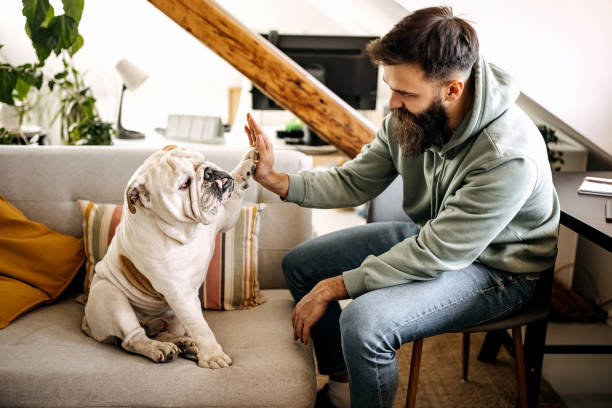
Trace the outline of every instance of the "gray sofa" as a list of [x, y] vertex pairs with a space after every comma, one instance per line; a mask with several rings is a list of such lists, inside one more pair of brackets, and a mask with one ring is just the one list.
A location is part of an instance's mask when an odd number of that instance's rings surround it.
[[[283, 201], [251, 181], [247, 201], [267, 204], [261, 222], [259, 258], [259, 279], [267, 302], [251, 310], [229, 311], [204, 311], [204, 315], [224, 349], [233, 359], [235, 365], [226, 369], [214, 370], [199, 368], [196, 363], [182, 358], [167, 364], [156, 364], [141, 356], [129, 354], [117, 346], [101, 344], [83, 334], [79, 328], [84, 307], [74, 301], [77, 292], [64, 293], [56, 304], [40, 306], [20, 317], [0, 332], [0, 406], [115, 407], [135, 406], [160, 407], [304, 407], [313, 406], [316, 388], [312, 349], [294, 341], [290, 318], [294, 303], [286, 287], [279, 262], [286, 251], [311, 236], [311, 212]], [[75, 200], [86, 199], [96, 202], [121, 203], [127, 180], [139, 164], [156, 149], [139, 147], [76, 147], [42, 146], [28, 147], [8, 146], [0, 148], [0, 193], [28, 217], [62, 233], [82, 237], [82, 219]], [[209, 159], [227, 169], [233, 168], [247, 148], [198, 147]], [[311, 167], [311, 159], [299, 152], [278, 150], [275, 154], [277, 168], [288, 173]]]

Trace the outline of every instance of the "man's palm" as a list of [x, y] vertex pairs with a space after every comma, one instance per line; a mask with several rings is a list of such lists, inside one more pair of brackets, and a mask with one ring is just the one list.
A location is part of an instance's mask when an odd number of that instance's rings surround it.
[[245, 131], [249, 138], [249, 144], [256, 147], [259, 152], [259, 160], [253, 178], [258, 182], [264, 181], [268, 175], [272, 172], [274, 160], [273, 149], [272, 145], [263, 131], [250, 114], [247, 114], [247, 122], [248, 126], [245, 126]]

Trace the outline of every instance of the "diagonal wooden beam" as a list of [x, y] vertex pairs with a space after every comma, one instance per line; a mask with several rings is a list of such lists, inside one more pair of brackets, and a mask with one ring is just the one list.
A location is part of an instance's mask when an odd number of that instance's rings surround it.
[[374, 138], [376, 130], [373, 125], [331, 91], [315, 79], [296, 63], [259, 35], [250, 30], [212, 0], [147, 0], [151, 3], [252, 81], [263, 92], [283, 107], [293, 113], [325, 140], [351, 157], [355, 157], [363, 146]]

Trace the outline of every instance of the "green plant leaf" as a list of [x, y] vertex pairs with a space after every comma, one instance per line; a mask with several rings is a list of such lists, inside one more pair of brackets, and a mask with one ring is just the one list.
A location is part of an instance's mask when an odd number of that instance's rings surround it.
[[50, 5], [48, 0], [22, 0], [23, 6], [22, 13], [26, 18], [26, 23], [29, 30], [30, 34], [33, 35], [39, 30], [48, 17], [48, 12], [52, 9]]
[[17, 81], [18, 75], [12, 67], [8, 66], [0, 66], [0, 102], [13, 106], [14, 102], [12, 95]]
[[52, 51], [53, 47], [49, 46], [50, 41], [53, 45], [54, 41], [49, 39], [49, 32], [48, 28], [42, 28], [31, 35], [33, 45], [35, 49], [37, 56], [39, 60], [39, 65], [43, 66], [45, 61]]
[[65, 15], [72, 17], [75, 21], [77, 25], [79, 24], [82, 14], [84, 6], [84, 0], [63, 0], [63, 7]]
[[68, 51], [71, 57], [72, 56], [83, 46], [84, 42], [84, 41], [83, 37], [79, 34], [78, 34], [76, 39], [72, 44], [68, 50]]
[[54, 17], [51, 21], [47, 29], [49, 30], [49, 35], [47, 45], [54, 51], [56, 55], [59, 55], [62, 49], [68, 49], [75, 41], [78, 35], [77, 26], [76, 22], [72, 17], [64, 15]]
[[41, 72], [30, 64], [25, 64], [17, 67], [19, 78], [26, 83], [39, 89], [40, 89], [42, 85], [43, 77], [42, 72]]
[[19, 75], [14, 90], [16, 94], [13, 96], [20, 101], [23, 101], [27, 96], [31, 87], [31, 84], [26, 81], [24, 81], [22, 77], [20, 76]]

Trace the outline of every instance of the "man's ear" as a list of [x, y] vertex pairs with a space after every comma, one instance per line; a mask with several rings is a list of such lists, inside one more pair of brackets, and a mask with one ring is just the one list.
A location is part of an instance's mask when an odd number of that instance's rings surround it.
[[465, 82], [460, 79], [452, 79], [445, 84], [443, 89], [445, 90], [445, 97], [444, 99], [448, 102], [453, 102], [457, 100], [461, 95], [464, 89]]
[[144, 183], [140, 182], [134, 182], [127, 187], [126, 192], [126, 200], [129, 210], [132, 214], [136, 214], [136, 206], [145, 207], [144, 202], [148, 203], [150, 198], [149, 197], [149, 193]]

